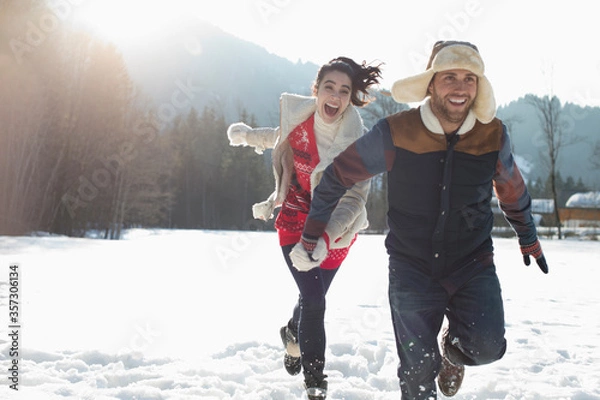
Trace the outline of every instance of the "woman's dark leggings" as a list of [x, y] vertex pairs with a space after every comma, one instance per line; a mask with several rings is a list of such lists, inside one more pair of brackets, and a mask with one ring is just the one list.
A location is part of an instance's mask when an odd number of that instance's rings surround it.
[[338, 269], [322, 269], [318, 267], [305, 272], [298, 271], [293, 265], [289, 255], [294, 245], [281, 246], [284, 257], [300, 292], [299, 299], [293, 310], [293, 315], [288, 324], [289, 328], [297, 334], [302, 358], [302, 363], [305, 379], [315, 379], [319, 382], [326, 377], [323, 372], [324, 368], [326, 341], [324, 325], [324, 316], [326, 305], [325, 296]]

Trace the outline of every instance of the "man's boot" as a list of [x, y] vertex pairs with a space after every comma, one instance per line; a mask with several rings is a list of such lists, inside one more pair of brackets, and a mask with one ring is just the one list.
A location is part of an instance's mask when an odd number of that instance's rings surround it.
[[447, 355], [446, 346], [451, 345], [449, 342], [448, 330], [446, 329], [443, 335], [441, 343], [442, 355], [442, 359], [441, 368], [437, 378], [438, 386], [441, 392], [447, 397], [452, 397], [459, 391], [464, 377], [465, 371], [464, 365], [455, 364], [448, 359]]

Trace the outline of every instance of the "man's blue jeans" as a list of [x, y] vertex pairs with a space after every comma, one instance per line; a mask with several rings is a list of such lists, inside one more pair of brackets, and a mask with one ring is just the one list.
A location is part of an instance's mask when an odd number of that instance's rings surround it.
[[390, 256], [389, 277], [389, 297], [398, 355], [400, 360], [398, 374], [403, 400], [424, 400], [437, 399], [435, 380], [440, 368], [441, 358], [438, 342], [438, 337], [445, 315], [448, 320], [449, 338], [446, 350], [449, 360], [455, 363], [466, 365], [478, 365], [490, 363], [501, 358], [506, 350], [503, 304], [500, 285], [495, 269], [492, 255], [473, 260], [447, 279], [435, 279], [423, 269], [404, 261], [395, 260]]

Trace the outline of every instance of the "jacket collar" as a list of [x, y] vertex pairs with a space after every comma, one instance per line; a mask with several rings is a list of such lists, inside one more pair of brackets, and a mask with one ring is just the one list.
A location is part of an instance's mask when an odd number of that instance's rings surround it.
[[[280, 100], [280, 135], [279, 142], [285, 140], [291, 131], [298, 125], [310, 117], [316, 110], [316, 98], [312, 97], [286, 93], [282, 93]], [[349, 105], [343, 115], [338, 132], [327, 154], [319, 154], [321, 160], [320, 164], [325, 163], [327, 165], [332, 162], [334, 157], [346, 148], [364, 134], [364, 127], [362, 119], [356, 107]]]

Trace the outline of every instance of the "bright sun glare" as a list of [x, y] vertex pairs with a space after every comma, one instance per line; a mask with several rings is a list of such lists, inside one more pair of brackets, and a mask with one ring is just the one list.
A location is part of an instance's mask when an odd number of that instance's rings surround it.
[[169, 1], [161, 0], [157, 1], [129, 0], [88, 0], [75, 7], [74, 13], [75, 21], [82, 24], [102, 38], [116, 42], [132, 42], [152, 34], [159, 32], [166, 27], [177, 22], [177, 18], [185, 12], [182, 1]]

